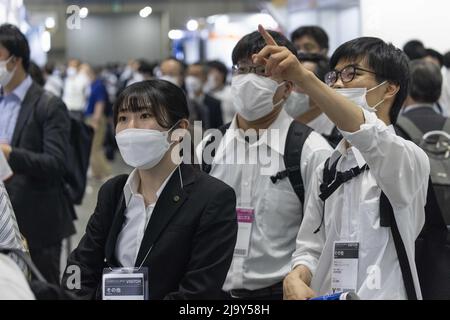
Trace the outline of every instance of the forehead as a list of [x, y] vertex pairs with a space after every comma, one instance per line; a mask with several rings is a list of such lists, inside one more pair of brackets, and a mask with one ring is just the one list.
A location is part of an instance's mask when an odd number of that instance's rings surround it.
[[190, 65], [188, 68], [187, 72], [190, 73], [194, 73], [196, 74], [203, 73], [203, 67], [199, 65]]
[[338, 62], [334, 69], [339, 70], [341, 70], [346, 67], [350, 65], [354, 65], [365, 69], [371, 69], [368, 65], [367, 59], [364, 57], [360, 57], [356, 58], [341, 58]]
[[309, 35], [305, 35], [295, 40], [296, 43], [306, 44], [307, 43], [311, 43], [318, 46], [318, 45], [317, 41], [311, 36]]

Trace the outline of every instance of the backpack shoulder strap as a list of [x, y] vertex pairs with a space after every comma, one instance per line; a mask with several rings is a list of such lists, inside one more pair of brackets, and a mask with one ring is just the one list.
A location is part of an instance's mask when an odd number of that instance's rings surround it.
[[303, 147], [307, 139], [310, 135], [313, 130], [311, 128], [296, 121], [293, 121], [290, 126], [287, 136], [285, 145], [284, 156], [284, 162], [286, 167], [287, 173], [288, 178], [295, 192], [302, 204], [304, 203], [304, 194], [305, 192], [303, 180], [301, 174], [301, 166], [300, 166]]
[[410, 137], [412, 141], [418, 145], [419, 145], [422, 138], [424, 134], [410, 119], [405, 116], [399, 116], [396, 124]]
[[[205, 160], [204, 154], [202, 154], [202, 159], [201, 165], [202, 171], [209, 174], [211, 170], [211, 163], [207, 163]], [[231, 122], [230, 122], [218, 128], [218, 129], [221, 133], [222, 139], [229, 127], [231, 126]], [[202, 152], [210, 145], [215, 142], [217, 146], [219, 145], [220, 141], [215, 141], [215, 137], [211, 136], [205, 144], [205, 145]], [[211, 154], [214, 159], [215, 156], [215, 151], [217, 150], [213, 149]]]
[[394, 212], [391, 204], [389, 200], [386, 195], [382, 191], [380, 199], [380, 215], [383, 213], [389, 217], [389, 223], [391, 230], [399, 262], [406, 291], [408, 300], [417, 300], [417, 296], [413, 279], [412, 274], [411, 267], [409, 263], [408, 257], [405, 246], [397, 225]]
[[35, 279], [44, 282], [46, 282], [45, 278], [42, 275], [30, 258], [29, 254], [26, 253], [19, 249], [2, 249], [1, 251], [0, 249], [0, 253], [7, 254], [13, 254], [17, 257], [24, 262], [31, 274]]

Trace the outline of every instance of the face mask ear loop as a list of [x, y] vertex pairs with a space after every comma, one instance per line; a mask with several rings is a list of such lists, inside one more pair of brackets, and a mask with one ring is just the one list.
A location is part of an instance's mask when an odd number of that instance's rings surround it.
[[[373, 88], [369, 89], [366, 93], [366, 94], [379, 88], [385, 84], [389, 82], [386, 80], [384, 81], [378, 85]], [[384, 100], [386, 99], [382, 99], [381, 101], [374, 106], [372, 107], [369, 106], [372, 110], [376, 112], [378, 111], [377, 108], [386, 101]]]

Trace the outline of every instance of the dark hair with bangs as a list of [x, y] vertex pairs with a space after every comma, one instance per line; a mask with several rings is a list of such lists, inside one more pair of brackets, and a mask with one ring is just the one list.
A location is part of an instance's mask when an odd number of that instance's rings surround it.
[[172, 127], [178, 122], [183, 119], [189, 119], [189, 112], [186, 97], [183, 91], [178, 86], [174, 85], [167, 81], [161, 80], [147, 80], [130, 85], [121, 92], [114, 105], [113, 112], [114, 125], [117, 126], [118, 116], [119, 112], [128, 111], [135, 113], [140, 111], [149, 110], [153, 115], [160, 126], [167, 129]]
[[408, 94], [409, 81], [410, 77], [409, 68], [409, 61], [405, 53], [391, 44], [387, 44], [382, 40], [378, 38], [368, 37], [362, 37], [350, 41], [340, 46], [334, 53], [330, 60], [330, 67], [333, 71], [340, 60], [361, 61], [367, 61], [368, 65], [376, 74], [376, 78], [378, 82], [389, 81], [399, 85], [400, 87], [390, 111], [390, 119], [393, 125], [396, 123], [399, 113]]
[[[243, 37], [236, 45], [233, 50], [232, 55], [232, 60], [234, 65], [243, 60], [250, 59], [253, 54], [256, 54], [260, 51], [266, 46], [266, 42], [259, 32], [255, 31]], [[297, 55], [297, 52], [294, 46], [285, 36], [278, 32], [270, 30], [267, 31], [272, 37], [277, 44], [277, 45], [286, 47], [295, 55]]]

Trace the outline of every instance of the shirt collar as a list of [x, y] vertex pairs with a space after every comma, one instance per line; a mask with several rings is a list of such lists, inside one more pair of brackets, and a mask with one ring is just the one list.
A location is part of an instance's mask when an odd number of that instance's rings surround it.
[[[284, 156], [284, 151], [287, 135], [291, 124], [293, 120], [286, 112], [283, 108], [279, 114], [277, 118], [253, 145], [258, 146], [264, 144], [271, 148], [271, 149]], [[224, 142], [217, 152], [217, 157], [223, 156], [227, 146], [231, 141], [235, 139], [243, 142], [242, 131], [238, 129], [237, 122], [237, 115], [235, 115], [229, 129], [226, 133], [224, 137]], [[278, 136], [275, 134], [271, 135], [271, 130], [278, 130]], [[269, 140], [267, 137], [268, 133], [270, 138]]]
[[[124, 194], [127, 208], [133, 196], [139, 195], [138, 189], [140, 185], [141, 180], [139, 174], [138, 169], [134, 169], [129, 176], [126, 183], [124, 187]], [[168, 176], [162, 184], [156, 193], [156, 197], [159, 198], [165, 187], [169, 181], [175, 171], [176, 169], [177, 171], [178, 165]]]
[[434, 105], [432, 104], [423, 103], [421, 104], [416, 104], [410, 105], [408, 106], [403, 109], [403, 113], [406, 113], [414, 109], [420, 108], [424, 108], [424, 107], [428, 108], [433, 109]]
[[29, 75], [11, 92], [11, 95], [13, 95], [17, 97], [20, 101], [21, 103], [23, 102], [28, 91], [32, 84], [32, 80], [30, 76]]

